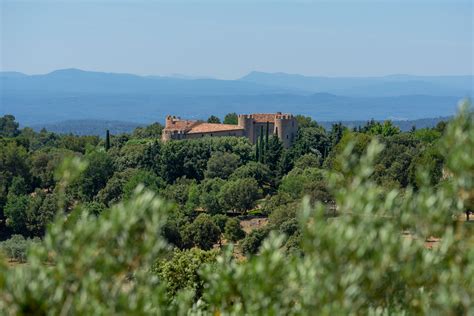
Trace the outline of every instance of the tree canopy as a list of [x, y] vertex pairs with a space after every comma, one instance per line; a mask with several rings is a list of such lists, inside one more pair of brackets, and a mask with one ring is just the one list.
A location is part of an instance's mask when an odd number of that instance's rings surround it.
[[210, 123], [221, 123], [220, 119], [216, 116], [212, 115], [208, 118], [207, 122]]
[[[262, 136], [260, 149], [239, 136], [165, 142], [131, 134], [111, 135], [109, 151], [102, 139], [22, 129], [15, 135], [0, 136], [0, 251], [7, 260], [0, 259], [0, 310], [7, 315], [31, 314], [98, 315], [121, 314], [145, 315], [168, 314], [279, 314], [290, 315], [323, 314], [424, 314], [471, 315], [474, 310], [474, 240], [472, 226], [466, 215], [474, 206], [474, 112], [466, 105], [456, 117], [445, 124], [425, 130], [398, 131], [389, 123], [372, 122], [352, 132], [338, 125], [328, 132], [311, 119], [302, 117], [296, 144], [291, 148], [282, 148], [277, 138]], [[268, 159], [273, 142], [276, 161]], [[264, 159], [256, 159], [261, 147]]]
[[224, 118], [223, 124], [228, 124], [237, 125], [238, 123], [238, 117], [237, 113], [233, 112], [232, 113], [228, 113]]

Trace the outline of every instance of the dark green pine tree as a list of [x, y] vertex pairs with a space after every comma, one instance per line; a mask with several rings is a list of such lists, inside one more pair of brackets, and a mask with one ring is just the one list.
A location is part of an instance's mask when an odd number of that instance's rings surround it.
[[109, 130], [106, 130], [105, 146], [105, 150], [108, 151], [110, 148], [110, 134]]
[[259, 156], [260, 154], [259, 149], [258, 138], [255, 144], [256, 151], [255, 152], [255, 161], [258, 162], [260, 161]]
[[259, 147], [260, 151], [260, 162], [263, 163], [265, 162], [265, 150], [264, 152], [265, 147], [264, 140], [264, 133], [263, 126], [261, 126], [260, 133], [260, 143]]
[[268, 150], [269, 142], [269, 123], [267, 120], [266, 124], [266, 128], [265, 141], [265, 152], [269, 151]]
[[342, 137], [344, 132], [345, 127], [343, 126], [341, 122], [334, 124], [332, 124], [331, 132], [330, 130], [329, 136], [331, 143], [331, 147], [333, 147], [337, 145]]
[[282, 142], [280, 141], [276, 135], [273, 136], [269, 138], [268, 148], [266, 151], [265, 155], [266, 161], [266, 165], [272, 170], [277, 170], [278, 165], [280, 161], [284, 151]]

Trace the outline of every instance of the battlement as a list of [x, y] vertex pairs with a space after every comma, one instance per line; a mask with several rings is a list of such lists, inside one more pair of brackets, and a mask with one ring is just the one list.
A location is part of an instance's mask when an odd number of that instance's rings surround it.
[[167, 121], [177, 121], [181, 120], [181, 117], [173, 115], [167, 115], [166, 118]]
[[272, 123], [277, 119], [293, 119], [293, 115], [292, 114], [277, 112], [275, 113], [262, 113], [242, 114], [238, 115], [238, 118], [243, 120], [247, 120], [252, 119], [254, 122], [259, 123], [264, 123], [268, 122]]
[[185, 131], [189, 129], [194, 125], [198, 122], [197, 121], [189, 120], [184, 120], [179, 117], [180, 116], [175, 116], [168, 115], [166, 118], [165, 126], [165, 130], [181, 131]]
[[278, 120], [290, 120], [294, 119], [294, 116], [291, 114], [280, 114], [282, 113], [275, 115], [275, 119]]

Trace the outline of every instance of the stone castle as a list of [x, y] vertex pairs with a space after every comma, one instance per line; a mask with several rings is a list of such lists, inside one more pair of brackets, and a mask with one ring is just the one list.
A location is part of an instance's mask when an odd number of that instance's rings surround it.
[[265, 134], [268, 123], [270, 133], [278, 136], [285, 148], [290, 147], [295, 140], [298, 129], [297, 121], [293, 115], [279, 112], [268, 114], [242, 114], [238, 116], [238, 125], [214, 123], [207, 123], [202, 121], [188, 120], [184, 120], [179, 117], [167, 115], [165, 127], [162, 134], [162, 141], [185, 139], [190, 139], [204, 137], [234, 136], [247, 137], [253, 145], [256, 143], [262, 130]]

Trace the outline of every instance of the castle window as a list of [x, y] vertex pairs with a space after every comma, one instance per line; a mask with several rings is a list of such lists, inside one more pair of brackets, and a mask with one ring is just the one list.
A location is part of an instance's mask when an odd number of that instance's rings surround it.
[[289, 137], [288, 133], [286, 136], [287, 140]]
[[294, 127], [294, 121], [292, 121], [292, 127]]

